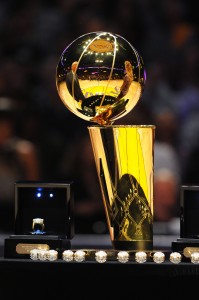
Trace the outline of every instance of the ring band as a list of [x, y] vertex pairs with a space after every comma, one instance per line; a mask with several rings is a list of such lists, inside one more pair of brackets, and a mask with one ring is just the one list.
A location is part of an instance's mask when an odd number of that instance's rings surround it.
[[39, 250], [38, 256], [39, 260], [43, 261], [48, 259], [48, 250], [44, 250], [43, 249]]
[[32, 227], [33, 231], [37, 231], [38, 230], [42, 232], [44, 228], [44, 219], [40, 218], [34, 218], [32, 221]]

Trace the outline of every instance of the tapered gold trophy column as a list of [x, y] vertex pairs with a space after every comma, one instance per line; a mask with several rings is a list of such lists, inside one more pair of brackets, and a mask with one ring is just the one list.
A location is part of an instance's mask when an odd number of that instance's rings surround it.
[[92, 32], [79, 37], [68, 46], [61, 55], [57, 68], [56, 79], [57, 90], [62, 101], [67, 108], [78, 117], [95, 124], [88, 127], [101, 189], [103, 201], [112, 243], [114, 249], [139, 250], [152, 250], [153, 246], [153, 156], [155, 125], [114, 125], [114, 122], [129, 113], [137, 103], [143, 92], [146, 79], [146, 74], [142, 58], [133, 46], [124, 37], [108, 32]]
[[94, 126], [88, 127], [92, 143], [98, 175], [101, 187], [104, 204], [111, 240], [115, 249], [127, 249], [134, 250], [138, 249], [147, 250], [153, 248], [153, 154], [154, 126], [119, 126], [108, 126], [104, 127]]

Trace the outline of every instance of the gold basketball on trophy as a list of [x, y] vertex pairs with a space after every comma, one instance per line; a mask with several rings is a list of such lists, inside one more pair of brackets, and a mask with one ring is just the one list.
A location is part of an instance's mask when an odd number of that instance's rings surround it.
[[114, 121], [128, 114], [134, 107], [141, 97], [145, 86], [146, 74], [142, 58], [133, 46], [121, 36], [107, 32], [92, 32], [79, 37], [68, 46], [61, 55], [56, 72], [56, 82], [58, 93], [65, 106], [76, 116], [96, 124], [88, 127], [101, 189], [108, 226], [113, 247], [120, 250], [138, 250], [151, 251], [153, 247], [153, 146], [155, 125], [114, 125]]
[[122, 117], [132, 110], [140, 98], [142, 94], [145, 85], [146, 75], [142, 58], [133, 46], [125, 39], [119, 35], [106, 32], [92, 32], [79, 37], [66, 47], [59, 60], [56, 71], [56, 82], [58, 93], [65, 106], [73, 113], [82, 119], [102, 125], [111, 125], [117, 119]]

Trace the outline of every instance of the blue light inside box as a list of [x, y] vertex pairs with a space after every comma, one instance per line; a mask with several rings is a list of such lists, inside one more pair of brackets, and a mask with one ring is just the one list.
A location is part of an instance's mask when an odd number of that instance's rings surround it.
[[21, 235], [26, 234], [30, 234], [32, 230], [32, 220], [35, 218], [40, 218], [44, 219], [45, 226], [45, 230], [46, 234], [51, 235], [58, 235], [65, 236], [70, 239], [74, 234], [73, 204], [74, 200], [73, 182], [72, 181], [65, 183], [57, 183], [35, 182], [27, 182], [15, 182], [15, 234]]

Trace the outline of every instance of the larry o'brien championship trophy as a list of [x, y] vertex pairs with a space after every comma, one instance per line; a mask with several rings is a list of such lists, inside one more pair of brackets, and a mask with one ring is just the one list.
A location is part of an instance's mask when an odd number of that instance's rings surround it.
[[142, 57], [128, 41], [119, 35], [108, 32], [91, 32], [79, 37], [66, 47], [59, 60], [56, 71], [56, 82], [58, 93], [65, 106], [78, 117], [95, 124], [88, 127], [96, 165], [111, 240], [114, 249], [135, 250], [153, 250], [153, 165], [154, 137], [155, 125], [114, 125], [114, 121], [128, 114], [134, 107], [142, 95], [145, 84], [146, 74]]

